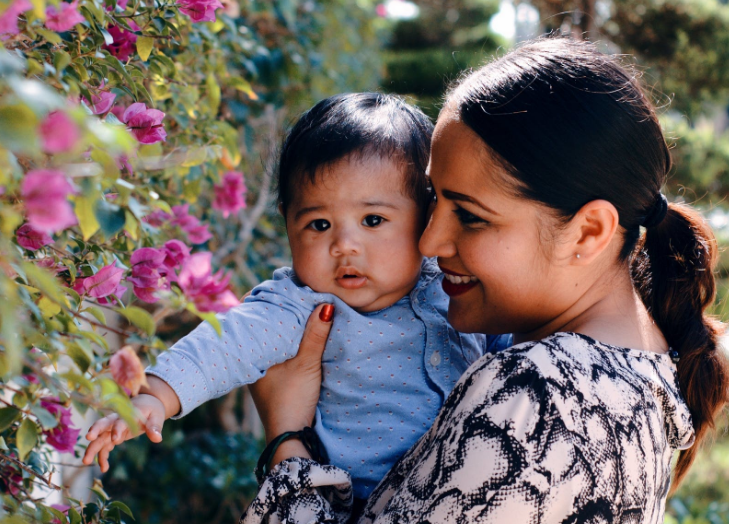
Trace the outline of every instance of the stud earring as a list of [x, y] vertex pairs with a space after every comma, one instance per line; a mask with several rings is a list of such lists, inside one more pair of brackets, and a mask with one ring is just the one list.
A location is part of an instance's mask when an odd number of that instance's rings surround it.
[[575, 255], [577, 259], [578, 259], [582, 256], [578, 253]]

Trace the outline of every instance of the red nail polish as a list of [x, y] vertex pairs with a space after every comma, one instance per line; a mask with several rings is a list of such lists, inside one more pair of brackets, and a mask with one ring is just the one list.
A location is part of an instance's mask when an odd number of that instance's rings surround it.
[[329, 322], [332, 320], [334, 312], [334, 306], [331, 304], [326, 304], [321, 310], [319, 316], [320, 320], [324, 322]]

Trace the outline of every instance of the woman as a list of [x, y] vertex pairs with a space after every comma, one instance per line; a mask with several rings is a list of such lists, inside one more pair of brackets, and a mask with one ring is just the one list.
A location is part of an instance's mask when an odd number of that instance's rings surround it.
[[[714, 298], [715, 239], [699, 213], [684, 205], [668, 204], [660, 191], [670, 167], [670, 155], [654, 112], [634, 77], [590, 44], [551, 38], [527, 44], [471, 74], [451, 91], [435, 128], [429, 172], [438, 201], [420, 244], [422, 254], [436, 258], [447, 276], [443, 286], [450, 295], [449, 322], [462, 332], [513, 333], [516, 346], [472, 364], [452, 392], [431, 429], [389, 472], [370, 498], [359, 522], [615, 522], [661, 523], [670, 486], [672, 452], [680, 450], [673, 477], [676, 486], [695, 458], [696, 450], [728, 398], [729, 372], [716, 340], [722, 327], [703, 313]], [[314, 462], [300, 441], [289, 440], [276, 452], [273, 469], [244, 518], [244, 522], [346, 522], [348, 489], [345, 472]], [[309, 341], [299, 357], [271, 375], [256, 392], [269, 436], [303, 428], [312, 420], [318, 385], [317, 343]], [[313, 320], [310, 331], [321, 334], [323, 324]]]

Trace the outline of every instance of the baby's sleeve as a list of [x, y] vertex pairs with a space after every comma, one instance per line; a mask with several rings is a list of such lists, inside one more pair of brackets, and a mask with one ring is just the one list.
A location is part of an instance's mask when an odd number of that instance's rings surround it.
[[208, 400], [222, 396], [240, 386], [252, 383], [264, 376], [267, 369], [296, 355], [308, 317], [316, 306], [316, 295], [293, 284], [290, 280], [267, 281], [256, 287], [243, 303], [218, 316], [221, 326], [220, 338], [211, 324], [204, 322], [158, 357], [156, 365], [148, 367], [145, 372], [160, 378], [169, 384], [178, 396], [181, 406], [180, 412], [172, 418], [180, 418]]

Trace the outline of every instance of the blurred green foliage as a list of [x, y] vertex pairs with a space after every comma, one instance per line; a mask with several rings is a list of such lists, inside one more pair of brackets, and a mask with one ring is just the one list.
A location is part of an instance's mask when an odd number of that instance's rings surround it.
[[105, 477], [105, 486], [108, 491], [126, 502], [134, 514], [137, 521], [147, 524], [173, 524], [184, 518], [184, 522], [214, 524], [236, 522], [257, 490], [257, 482], [253, 473], [258, 457], [263, 449], [262, 444], [246, 434], [204, 430], [184, 432], [168, 424], [163, 431], [164, 441], [158, 445], [152, 444], [146, 439], [136, 439], [125, 444], [115, 456], [110, 471]]

